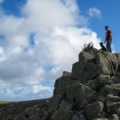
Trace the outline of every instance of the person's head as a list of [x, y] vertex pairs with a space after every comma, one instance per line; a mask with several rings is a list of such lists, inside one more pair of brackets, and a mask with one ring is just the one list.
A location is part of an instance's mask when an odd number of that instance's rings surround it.
[[105, 30], [107, 31], [109, 27], [110, 26], [105, 26]]

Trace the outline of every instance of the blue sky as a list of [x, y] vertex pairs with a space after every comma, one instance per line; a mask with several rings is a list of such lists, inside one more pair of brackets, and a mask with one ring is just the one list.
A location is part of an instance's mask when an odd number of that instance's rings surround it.
[[82, 12], [83, 12], [84, 16], [85, 15], [89, 14], [87, 12], [87, 10], [90, 8], [94, 7], [98, 9], [99, 10], [100, 10], [101, 15], [101, 19], [96, 20], [96, 18], [95, 17], [91, 18], [89, 22], [90, 22], [89, 27], [96, 32], [103, 42], [104, 40], [104, 26], [107, 25], [109, 26], [112, 32], [113, 37], [113, 41], [114, 49], [117, 53], [118, 52], [120, 51], [119, 44], [119, 32], [118, 32], [120, 27], [119, 20], [120, 22], [119, 12], [118, 12], [120, 8], [119, 6], [120, 2], [119, 0], [113, 1], [115, 0], [105, 0], [107, 1], [101, 0], [98, 1], [94, 0], [88, 0], [82, 1], [84, 0], [78, 0], [79, 7], [80, 7]]
[[67, 71], [71, 72], [72, 64], [78, 61], [78, 55], [82, 48], [85, 43], [93, 42], [94, 46], [99, 49], [99, 42], [104, 41], [105, 33], [104, 26], [108, 24], [112, 32], [113, 38], [112, 48], [114, 52], [120, 52], [119, 41], [119, 30], [120, 26], [119, 24], [120, 18], [118, 13], [120, 1], [116, 0], [117, 1], [111, 0], [109, 1], [99, 0], [100, 1], [92, 0], [33, 0], [0, 0], [0, 63], [0, 100], [12, 101], [16, 101], [36, 99], [51, 97], [53, 93], [54, 85], [55, 80], [63, 75], [63, 71]]

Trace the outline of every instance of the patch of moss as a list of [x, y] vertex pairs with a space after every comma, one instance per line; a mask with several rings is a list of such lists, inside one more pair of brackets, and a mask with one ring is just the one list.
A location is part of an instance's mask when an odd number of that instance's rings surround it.
[[86, 83], [85, 84], [85, 85], [95, 90], [96, 90], [97, 86], [96, 80], [90, 80]]
[[107, 99], [103, 96], [99, 96], [97, 100], [98, 101], [100, 101], [104, 103], [106, 100]]
[[105, 79], [99, 81], [99, 83], [101, 86], [110, 85], [114, 84], [113, 80], [106, 77], [105, 78]]

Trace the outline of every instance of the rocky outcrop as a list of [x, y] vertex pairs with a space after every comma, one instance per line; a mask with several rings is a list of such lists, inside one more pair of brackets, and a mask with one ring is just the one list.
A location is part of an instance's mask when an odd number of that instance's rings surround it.
[[18, 115], [13, 118], [10, 119], [13, 120], [119, 120], [120, 118], [120, 54], [100, 51], [92, 47], [89, 49], [84, 49], [81, 53], [80, 51], [79, 57], [77, 62], [73, 64], [71, 72], [64, 71], [62, 76], [56, 80], [54, 87], [55, 87], [53, 95], [49, 100], [43, 104], [34, 106], [35, 107], [28, 108]]

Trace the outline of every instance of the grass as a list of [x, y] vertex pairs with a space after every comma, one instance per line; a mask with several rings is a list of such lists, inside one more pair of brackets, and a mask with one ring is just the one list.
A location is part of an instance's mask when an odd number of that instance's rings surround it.
[[7, 104], [11, 102], [5, 101], [0, 101], [0, 104]]

